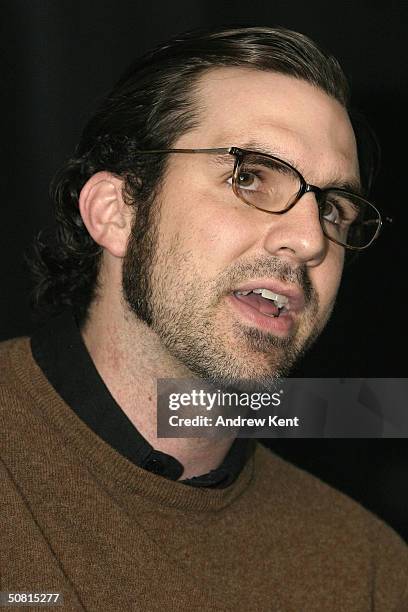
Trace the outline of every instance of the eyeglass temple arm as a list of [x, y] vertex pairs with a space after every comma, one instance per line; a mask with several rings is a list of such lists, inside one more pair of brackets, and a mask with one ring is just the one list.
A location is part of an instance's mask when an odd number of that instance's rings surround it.
[[157, 153], [161, 154], [170, 153], [201, 153], [205, 154], [212, 153], [233, 153], [233, 147], [226, 148], [218, 148], [196, 149], [188, 149], [182, 148], [184, 149], [173, 148], [169, 149], [149, 150], [137, 150], [138, 153], [147, 154], [151, 153], [153, 154]]

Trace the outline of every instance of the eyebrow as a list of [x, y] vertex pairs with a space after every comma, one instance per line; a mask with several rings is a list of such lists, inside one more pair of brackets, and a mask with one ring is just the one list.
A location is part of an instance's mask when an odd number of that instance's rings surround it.
[[[239, 148], [250, 150], [272, 156], [281, 159], [291, 165], [303, 175], [304, 173], [303, 169], [299, 169], [298, 164], [292, 159], [282, 150], [278, 148], [272, 150], [269, 146], [257, 141], [252, 140], [243, 144]], [[326, 190], [332, 188], [337, 189], [341, 189], [363, 197], [363, 192], [361, 182], [356, 178], [352, 179], [334, 179], [328, 182], [322, 187], [319, 189]]]
[[357, 179], [347, 181], [337, 180], [331, 181], [327, 187], [324, 187], [321, 189], [326, 190], [332, 188], [337, 189], [341, 189], [348, 192], [352, 192], [354, 194], [364, 197], [363, 190], [361, 184]]

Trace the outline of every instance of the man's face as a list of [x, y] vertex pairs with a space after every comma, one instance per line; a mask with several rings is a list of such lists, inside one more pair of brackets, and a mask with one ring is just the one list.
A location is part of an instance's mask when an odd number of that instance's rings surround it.
[[[274, 377], [287, 373], [299, 354], [319, 335], [331, 312], [342, 273], [344, 249], [326, 239], [321, 230], [315, 196], [309, 192], [289, 211], [282, 215], [271, 215], [248, 206], [235, 196], [230, 185], [234, 156], [220, 157], [208, 154], [172, 154], [170, 158], [158, 202], [159, 214], [143, 239], [131, 237], [124, 265], [124, 294], [134, 313], [148, 322], [170, 354], [197, 375], [222, 383], [233, 383], [243, 378], [268, 384]], [[346, 112], [339, 103], [308, 83], [280, 74], [243, 69], [219, 68], [204, 74], [198, 90], [201, 119], [199, 127], [185, 134], [174, 144], [174, 148], [208, 148], [236, 146], [269, 152], [294, 165], [311, 184], [326, 188], [338, 180], [358, 180], [358, 164], [354, 135]], [[288, 310], [275, 317], [276, 309], [271, 302], [257, 294], [240, 295], [235, 292], [264, 288], [289, 298]]]

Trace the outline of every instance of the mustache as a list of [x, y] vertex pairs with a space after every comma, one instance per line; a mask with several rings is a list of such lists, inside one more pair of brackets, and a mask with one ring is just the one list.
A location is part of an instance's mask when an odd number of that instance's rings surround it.
[[256, 277], [267, 277], [274, 278], [282, 282], [295, 285], [301, 289], [304, 295], [306, 305], [318, 302], [318, 295], [310, 279], [306, 265], [295, 267], [277, 257], [265, 256], [246, 261], [237, 262], [221, 274], [216, 281], [216, 292], [221, 296], [231, 293], [232, 288], [238, 284], [252, 279]]

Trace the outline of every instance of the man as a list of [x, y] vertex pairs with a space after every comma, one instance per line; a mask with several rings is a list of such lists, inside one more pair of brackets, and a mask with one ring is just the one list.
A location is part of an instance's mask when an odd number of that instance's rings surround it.
[[354, 131], [349, 117], [347, 84], [339, 64], [303, 35], [280, 29], [246, 28], [184, 34], [148, 54], [130, 68], [88, 124], [74, 157], [61, 171], [54, 184], [57, 220], [54, 242], [39, 241], [33, 266], [37, 277], [36, 302], [57, 317], [28, 339], [9, 340], [1, 349], [2, 460], [4, 511], [2, 591], [61, 594], [65, 610], [274, 610], [278, 611], [408, 610], [408, 557], [406, 547], [391, 530], [350, 500], [255, 444], [231, 439], [158, 438], [156, 432], [156, 380], [194, 376], [226, 386], [245, 379], [264, 388], [286, 371], [321, 332], [332, 311], [346, 252], [366, 248], [379, 235], [380, 213], [365, 198], [373, 171], [372, 154]]

